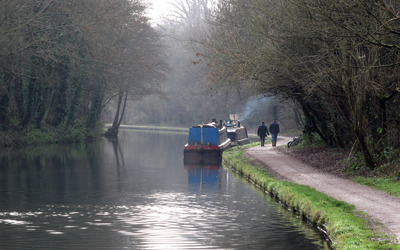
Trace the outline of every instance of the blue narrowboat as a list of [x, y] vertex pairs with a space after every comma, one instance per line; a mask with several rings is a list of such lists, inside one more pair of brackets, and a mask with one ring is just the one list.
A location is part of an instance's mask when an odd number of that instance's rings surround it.
[[220, 161], [222, 158], [222, 152], [227, 149], [231, 147], [231, 141], [228, 137], [227, 132], [227, 128], [222, 125], [222, 120], [219, 124], [215, 121], [204, 125], [198, 125], [193, 127], [189, 129], [189, 133], [188, 142], [184, 147], [184, 158], [185, 162], [197, 162]]

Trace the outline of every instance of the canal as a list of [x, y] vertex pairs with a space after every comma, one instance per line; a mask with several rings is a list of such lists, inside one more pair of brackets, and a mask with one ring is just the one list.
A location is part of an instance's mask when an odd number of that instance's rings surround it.
[[207, 166], [183, 165], [183, 148], [188, 136], [182, 133], [147, 131], [121, 130], [119, 142], [106, 140], [80, 145], [57, 145], [4, 151], [0, 153], [0, 249], [286, 249], [326, 249], [326, 243], [314, 228], [296, 217], [292, 212], [288, 211], [268, 195], [221, 166]]

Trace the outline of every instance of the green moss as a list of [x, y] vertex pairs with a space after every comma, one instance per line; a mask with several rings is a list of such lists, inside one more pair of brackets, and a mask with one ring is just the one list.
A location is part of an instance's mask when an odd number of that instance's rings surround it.
[[359, 217], [355, 212], [355, 207], [344, 202], [332, 198], [307, 186], [296, 184], [291, 182], [275, 180], [258, 162], [245, 156], [243, 147], [236, 147], [223, 153], [223, 157], [225, 164], [230, 166], [244, 176], [249, 178], [263, 189], [271, 193], [277, 197], [291, 208], [307, 218], [317, 226], [325, 228], [332, 241], [332, 247], [336, 249], [400, 249], [400, 245], [391, 243], [389, 236], [381, 234], [368, 228], [368, 222], [364, 219]]

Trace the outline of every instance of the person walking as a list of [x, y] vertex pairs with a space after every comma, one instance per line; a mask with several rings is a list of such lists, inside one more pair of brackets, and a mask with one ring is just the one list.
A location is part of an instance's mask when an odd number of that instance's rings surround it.
[[261, 142], [261, 147], [264, 147], [265, 142], [265, 138], [268, 134], [269, 135], [268, 129], [266, 125], [265, 126], [264, 121], [262, 121], [262, 124], [258, 127], [257, 134], [260, 138]]
[[272, 123], [271, 123], [269, 127], [269, 132], [270, 130], [271, 136], [272, 146], [275, 147], [276, 145], [277, 137], [280, 131], [279, 126], [278, 122], [277, 124], [277, 120], [275, 117]]

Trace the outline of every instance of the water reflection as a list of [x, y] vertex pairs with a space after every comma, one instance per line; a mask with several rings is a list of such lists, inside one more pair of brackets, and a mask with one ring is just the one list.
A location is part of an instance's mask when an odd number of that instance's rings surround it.
[[[123, 153], [123, 152], [119, 143], [118, 144], [118, 140], [110, 140], [113, 146], [114, 153], [116, 161], [116, 165], [119, 167], [120, 165], [124, 166], [125, 164]], [[119, 171], [119, 168], [118, 169]]]
[[322, 239], [312, 228], [301, 222], [262, 192], [238, 178], [234, 178], [232, 173], [218, 165], [183, 165], [183, 146], [187, 138], [186, 134], [133, 131], [124, 131], [119, 141], [103, 141], [82, 145], [41, 147], [0, 153], [0, 249], [180, 249], [202, 248], [207, 249], [319, 249], [325, 247]]
[[188, 178], [189, 188], [190, 191], [202, 191], [203, 187], [207, 189], [216, 189], [221, 186], [221, 165], [206, 165], [202, 164], [198, 165], [190, 164], [185, 164], [184, 167], [188, 174]]
[[96, 144], [71, 146], [63, 146], [30, 148], [26, 150], [18, 150], [9, 152], [0, 156], [0, 209], [4, 207], [12, 207], [15, 209], [28, 209], [34, 207], [38, 204], [45, 204], [49, 201], [60, 204], [78, 203], [95, 197], [89, 196], [90, 190], [99, 189], [99, 174], [97, 170], [102, 158], [100, 151], [102, 144]]

